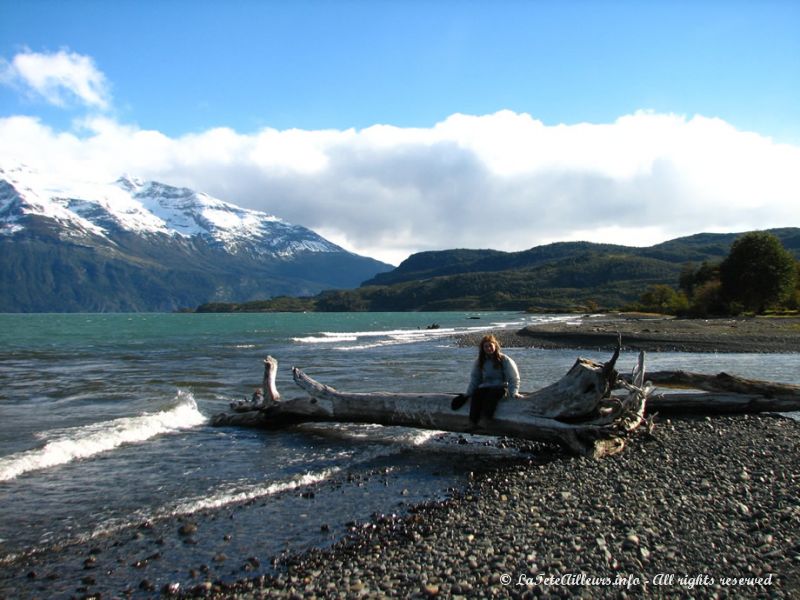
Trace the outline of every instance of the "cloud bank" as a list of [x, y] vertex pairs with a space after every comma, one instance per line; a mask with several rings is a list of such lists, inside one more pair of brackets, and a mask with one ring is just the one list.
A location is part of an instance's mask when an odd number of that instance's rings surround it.
[[[267, 128], [247, 134], [222, 127], [176, 138], [94, 114], [77, 121], [69, 131], [55, 130], [33, 116], [0, 117], [0, 165], [19, 162], [64, 177], [112, 180], [124, 174], [190, 187], [248, 208], [259, 209], [311, 228], [351, 250], [396, 264], [415, 251], [463, 247], [519, 250], [554, 241], [581, 240], [649, 246], [674, 237], [701, 232], [727, 232], [800, 225], [800, 147], [776, 142], [758, 134], [740, 131], [720, 119], [642, 111], [620, 117], [612, 123], [547, 125], [527, 114], [503, 111], [479, 116], [455, 114], [427, 129], [377, 125], [359, 130], [278, 130]], [[28, 53], [28, 63], [18, 57], [6, 68], [55, 103], [66, 90], [93, 108], [104, 109], [110, 101], [104, 78], [86, 58], [64, 52], [47, 59]]]

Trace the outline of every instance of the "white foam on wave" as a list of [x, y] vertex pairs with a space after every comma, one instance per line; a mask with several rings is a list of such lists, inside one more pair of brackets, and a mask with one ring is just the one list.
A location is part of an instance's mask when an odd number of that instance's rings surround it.
[[488, 320], [480, 325], [421, 328], [334, 332], [325, 331], [310, 335], [291, 338], [294, 342], [304, 344], [323, 344], [332, 346], [336, 350], [345, 351], [364, 350], [386, 346], [400, 345], [451, 337], [455, 335], [475, 333], [497, 329], [519, 328], [535, 323], [580, 321], [573, 315], [520, 315], [516, 318], [512, 317], [500, 320]]
[[292, 341], [310, 344], [326, 344], [351, 341], [355, 341], [358, 339], [354, 334], [346, 333], [329, 333], [323, 332], [316, 336], [296, 337], [292, 338]]
[[175, 516], [191, 514], [204, 510], [221, 508], [228, 505], [254, 500], [318, 483], [327, 479], [343, 469], [339, 467], [333, 467], [316, 473], [308, 472], [287, 481], [283, 481], [252, 485], [239, 489], [222, 490], [210, 495], [185, 499], [175, 506], [165, 511], [168, 515], [158, 515], [158, 517], [169, 516]]
[[124, 444], [140, 443], [159, 435], [198, 426], [207, 422], [207, 418], [201, 414], [191, 393], [179, 390], [174, 407], [159, 412], [131, 417], [125, 417], [78, 427], [43, 432], [40, 436], [47, 441], [43, 447], [9, 455], [0, 459], [0, 481], [12, 480], [21, 474], [65, 464], [112, 450]]
[[385, 346], [409, 344], [438, 338], [449, 337], [455, 334], [486, 330], [491, 327], [487, 325], [483, 327], [446, 327], [427, 329], [405, 329], [362, 331], [336, 332], [321, 332], [315, 335], [293, 338], [295, 342], [306, 344], [321, 344], [338, 345], [337, 350], [362, 350]]
[[457, 330], [453, 328], [438, 328], [434, 329], [405, 329], [383, 330], [359, 331], [337, 332], [319, 332], [318, 334], [304, 337], [292, 338], [293, 341], [304, 343], [331, 343], [347, 341], [355, 341], [365, 338], [402, 337], [407, 338], [411, 341], [433, 336], [451, 335]]
[[[429, 443], [437, 441], [446, 432], [405, 428], [387, 428], [376, 425], [344, 425], [333, 427], [328, 424], [305, 424], [306, 428], [317, 429], [319, 433], [365, 441], [368, 445], [357, 445], [339, 459], [346, 459], [346, 464], [303, 473], [282, 480], [254, 483], [245, 482], [233, 483], [210, 494], [205, 494], [181, 499], [156, 509], [143, 509], [121, 518], [111, 518], [99, 524], [90, 532], [82, 533], [60, 541], [58, 545], [69, 545], [86, 542], [99, 536], [122, 531], [137, 523], [191, 515], [202, 511], [220, 509], [228, 506], [265, 498], [323, 482], [355, 466], [411, 449], [429, 447]], [[16, 553], [0, 557], [0, 565], [15, 561], [22, 555]], [[24, 553], [37, 553], [41, 548]], [[443, 448], [437, 444], [437, 451]]]

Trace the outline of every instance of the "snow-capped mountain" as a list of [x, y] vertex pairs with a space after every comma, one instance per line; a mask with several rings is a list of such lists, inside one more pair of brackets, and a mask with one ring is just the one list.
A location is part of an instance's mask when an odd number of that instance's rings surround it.
[[[0, 284], [0, 311], [64, 310], [167, 310], [214, 301], [236, 302], [282, 295], [314, 294], [323, 289], [356, 287], [363, 280], [392, 267], [351, 253], [306, 228], [262, 212], [245, 209], [200, 192], [125, 176], [113, 182], [69, 181], [62, 177], [56, 179], [26, 167], [0, 168]], [[141, 288], [142, 279], [155, 289], [152, 294]], [[78, 291], [68, 285], [71, 280], [82, 288]]]
[[[156, 182], [144, 182], [136, 178], [125, 176], [112, 183], [102, 183], [78, 181], [66, 182], [62, 179], [55, 184], [39, 173], [25, 167], [0, 170], [0, 178], [13, 187], [15, 192], [0, 193], [0, 233], [12, 233], [20, 229], [19, 218], [25, 215], [35, 215], [52, 219], [70, 230], [70, 235], [80, 232], [91, 233], [112, 241], [115, 234], [124, 231], [140, 235], [159, 234], [185, 238], [201, 237], [231, 253], [248, 250], [256, 255], [290, 256], [297, 252], [343, 252], [340, 248], [306, 228], [289, 224], [277, 217], [253, 210], [244, 209], [205, 194]], [[17, 200], [16, 214], [8, 214], [6, 205]]]

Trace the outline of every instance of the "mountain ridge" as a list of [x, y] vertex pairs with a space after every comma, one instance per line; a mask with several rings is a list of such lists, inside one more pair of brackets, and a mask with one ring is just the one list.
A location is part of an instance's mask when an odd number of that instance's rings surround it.
[[[520, 269], [529, 269], [556, 263], [562, 260], [580, 258], [597, 254], [641, 257], [672, 262], [699, 262], [725, 258], [733, 241], [745, 232], [737, 233], [700, 233], [677, 238], [646, 247], [639, 247], [582, 241], [568, 242], [557, 242], [514, 252], [493, 250], [457, 249], [421, 252], [410, 256], [393, 270], [378, 274], [373, 278], [362, 283], [362, 287], [393, 284], [467, 273], [487, 273]], [[775, 228], [768, 231], [777, 235], [789, 250], [800, 256], [800, 228]]]
[[[315, 298], [313, 304], [314, 310], [521, 310], [554, 311], [587, 310], [597, 308], [618, 308], [635, 302], [650, 285], [664, 284], [676, 287], [682, 270], [687, 263], [718, 262], [727, 255], [734, 240], [746, 232], [736, 233], [702, 233], [675, 239], [644, 248], [586, 242], [560, 242], [517, 252], [504, 252], [493, 250], [447, 250], [426, 252], [411, 256], [394, 270], [374, 277], [355, 290], [325, 291]], [[790, 252], [800, 260], [800, 228], [779, 228], [766, 231], [776, 235]]]
[[287, 222], [273, 215], [243, 208], [196, 191], [156, 182], [147, 182], [127, 176], [111, 183], [53, 180], [26, 167], [0, 168], [0, 312], [76, 311], [171, 311], [211, 301], [242, 301], [279, 295], [308, 295], [330, 288], [351, 287], [392, 266], [345, 250], [307, 228]]
[[[644, 248], [586, 242], [560, 242], [517, 252], [465, 249], [420, 252], [411, 256], [393, 271], [382, 274], [364, 282], [360, 288], [348, 290], [327, 290], [313, 297], [276, 299], [234, 304], [209, 304], [197, 307], [197, 312], [344, 311], [524, 310], [542, 312], [564, 312], [619, 308], [636, 302], [649, 286], [659, 284], [676, 287], [683, 269], [688, 263], [719, 262], [727, 255], [734, 240], [743, 233], [702, 233], [675, 239]], [[779, 238], [787, 249], [800, 259], [800, 228], [780, 228], [768, 230]], [[469, 270], [478, 267], [486, 270]]]

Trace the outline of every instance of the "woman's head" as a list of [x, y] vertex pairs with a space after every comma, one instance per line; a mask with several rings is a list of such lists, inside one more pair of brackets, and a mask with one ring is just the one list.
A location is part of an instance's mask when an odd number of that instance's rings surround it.
[[500, 359], [500, 351], [501, 347], [499, 342], [494, 335], [489, 334], [484, 336], [481, 340], [479, 347], [479, 360], [481, 367], [487, 358], [491, 358], [499, 363]]

